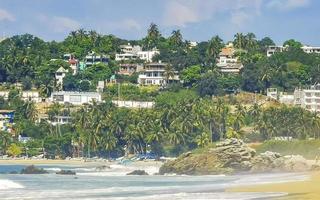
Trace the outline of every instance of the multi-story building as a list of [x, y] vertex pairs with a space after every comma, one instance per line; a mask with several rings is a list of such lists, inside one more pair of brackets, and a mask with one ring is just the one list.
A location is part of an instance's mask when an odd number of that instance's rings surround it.
[[281, 92], [278, 93], [276, 89], [274, 88], [270, 88], [267, 90], [267, 94], [270, 98], [275, 99], [282, 103], [287, 104], [295, 105], [306, 109], [312, 112], [320, 112], [320, 85], [315, 85], [305, 89], [296, 88], [293, 94], [288, 94]]
[[13, 110], [0, 110], [0, 130], [2, 131], [6, 131], [10, 133], [12, 133], [13, 132], [14, 114], [15, 111]]
[[229, 44], [229, 45], [223, 48], [219, 54], [217, 66], [221, 72], [228, 73], [239, 73], [243, 66], [236, 55], [235, 54], [235, 49], [234, 49], [232, 44]]
[[[269, 57], [278, 52], [282, 52], [288, 50], [288, 46], [269, 46], [267, 49], [267, 56]], [[308, 46], [304, 45], [306, 46], [302, 46], [301, 49], [306, 53], [320, 53], [320, 47], [316, 47]]]
[[126, 45], [120, 45], [121, 53], [115, 55], [115, 60], [117, 61], [134, 60], [139, 59], [143, 60], [147, 62], [152, 62], [153, 57], [157, 54], [159, 54], [159, 52], [157, 49], [153, 49], [149, 51], [143, 51], [141, 47], [137, 45], [133, 46], [129, 43]]
[[169, 77], [170, 78], [166, 78], [165, 74], [166, 72], [166, 67], [167, 65], [168, 64], [159, 62], [160, 63], [149, 63], [144, 65], [143, 69], [140, 73], [138, 79], [138, 83], [141, 85], [166, 85], [168, 81], [168, 83], [174, 82], [178, 82], [180, 81], [179, 76], [177, 71], [173, 71], [174, 75]]
[[310, 111], [316, 112], [320, 112], [320, 85], [314, 85], [309, 88], [305, 89], [296, 89], [294, 93], [294, 104], [297, 105], [298, 105]]
[[93, 51], [91, 51], [85, 58], [85, 66], [88, 67], [89, 67], [95, 64], [102, 63], [107, 64], [109, 59], [108, 58], [106, 55], [100, 55], [96, 53]]
[[52, 102], [63, 104], [68, 103], [75, 105], [89, 104], [93, 102], [94, 101], [99, 102], [97, 103], [102, 102], [102, 98], [100, 93], [96, 92], [74, 92], [61, 91], [57, 92], [53, 92], [51, 95], [50, 100]]

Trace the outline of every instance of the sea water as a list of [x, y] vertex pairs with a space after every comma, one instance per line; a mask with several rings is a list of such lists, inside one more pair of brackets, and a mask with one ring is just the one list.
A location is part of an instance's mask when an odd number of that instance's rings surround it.
[[[92, 166], [87, 168], [76, 166], [43, 165], [37, 167], [43, 167], [52, 173], [39, 175], [0, 174], [0, 200], [12, 200], [16, 199], [23, 200], [66, 200], [70, 199], [85, 200], [117, 200], [136, 199], [140, 200], [145, 199], [166, 200], [223, 199], [268, 199], [285, 195], [284, 193], [236, 193], [224, 192], [228, 188], [238, 186], [303, 180], [307, 178], [304, 174], [268, 174], [248, 175], [226, 176], [222, 175], [214, 176], [160, 176], [156, 175], [144, 176], [126, 176], [125, 173], [133, 168], [126, 166], [114, 165], [104, 171], [97, 171]], [[26, 166], [16, 165], [0, 165], [0, 173], [5, 173], [11, 171], [18, 171]], [[57, 175], [53, 172], [65, 169], [73, 170], [77, 172], [77, 176], [61, 175]]]

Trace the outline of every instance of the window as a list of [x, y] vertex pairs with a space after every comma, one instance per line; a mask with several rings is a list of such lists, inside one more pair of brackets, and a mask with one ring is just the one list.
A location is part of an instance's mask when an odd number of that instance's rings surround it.
[[63, 102], [64, 100], [64, 96], [62, 95], [53, 95], [53, 99], [54, 101], [58, 101]]

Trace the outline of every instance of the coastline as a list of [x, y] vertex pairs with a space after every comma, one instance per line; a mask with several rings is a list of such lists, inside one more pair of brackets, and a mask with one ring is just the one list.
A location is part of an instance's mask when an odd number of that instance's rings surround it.
[[301, 199], [316, 200], [320, 199], [320, 172], [312, 172], [314, 173], [309, 173], [310, 177], [308, 180], [291, 182], [281, 183], [267, 184], [255, 186], [248, 186], [232, 188], [226, 190], [226, 192], [273, 192], [288, 193], [288, 195], [287, 196], [275, 198], [275, 199], [280, 200], [288, 200]]
[[[43, 159], [15, 159], [1, 160], [0, 158], [0, 166], [3, 165], [67, 165], [95, 167], [99, 166], [108, 165], [112, 165], [116, 164], [123, 165], [125, 164], [122, 164], [118, 161], [96, 160], [63, 160]], [[125, 165], [140, 167], [144, 167], [151, 166], [160, 167], [163, 163], [164, 162], [148, 160], [144, 160], [142, 161], [133, 161], [130, 163]]]

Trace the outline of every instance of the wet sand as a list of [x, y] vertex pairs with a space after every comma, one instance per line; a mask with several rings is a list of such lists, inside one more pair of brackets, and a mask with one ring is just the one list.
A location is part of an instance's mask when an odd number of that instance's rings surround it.
[[280, 198], [275, 198], [278, 200], [319, 200], [320, 198], [320, 172], [316, 172], [318, 173], [310, 173], [310, 177], [308, 180], [302, 181], [284, 183], [270, 184], [254, 186], [242, 187], [237, 188], [233, 188], [226, 190], [229, 192], [281, 192], [288, 193], [288, 195]]

